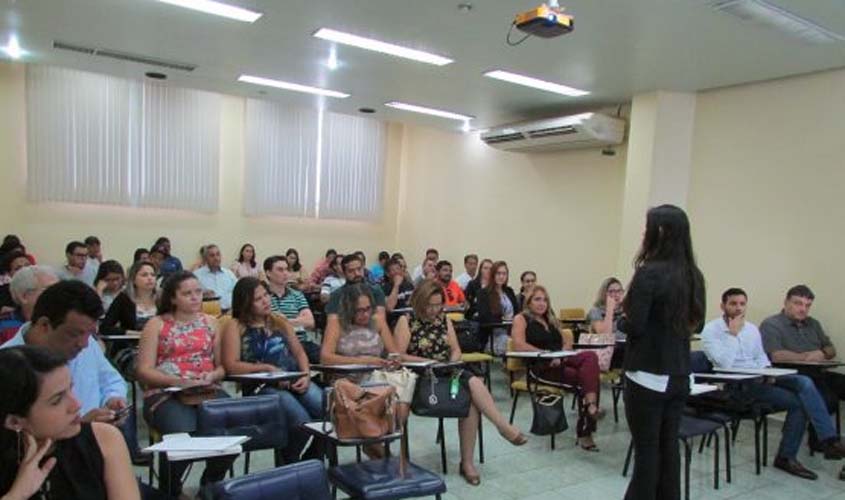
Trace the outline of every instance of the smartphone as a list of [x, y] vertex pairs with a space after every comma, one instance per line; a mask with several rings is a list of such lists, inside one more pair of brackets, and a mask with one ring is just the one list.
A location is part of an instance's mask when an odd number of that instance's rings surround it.
[[132, 410], [134, 405], [130, 404], [123, 408], [116, 411], [115, 412], [114, 420], [117, 421], [121, 420], [127, 416], [129, 415]]

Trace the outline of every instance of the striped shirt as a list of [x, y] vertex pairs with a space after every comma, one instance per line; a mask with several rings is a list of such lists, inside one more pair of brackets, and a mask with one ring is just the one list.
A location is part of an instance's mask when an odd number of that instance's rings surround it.
[[[295, 319], [302, 310], [310, 308], [303, 293], [290, 287], [286, 287], [285, 292], [282, 296], [270, 291], [271, 307], [271, 311], [282, 314], [289, 319]], [[297, 335], [300, 340], [307, 340], [307, 334], [303, 326], [295, 326]]]

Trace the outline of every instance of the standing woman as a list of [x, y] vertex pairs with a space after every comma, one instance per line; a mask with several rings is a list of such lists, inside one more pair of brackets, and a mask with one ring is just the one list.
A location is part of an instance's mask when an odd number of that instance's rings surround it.
[[662, 205], [648, 210], [642, 246], [635, 260], [635, 273], [623, 303], [624, 315], [618, 327], [628, 335], [624, 364], [626, 379], [624, 394], [626, 416], [632, 437], [635, 456], [634, 471], [625, 496], [627, 500], [680, 499], [680, 461], [678, 441], [678, 428], [685, 402], [690, 391], [690, 333], [701, 326], [705, 313], [705, 288], [703, 275], [696, 264], [692, 248], [688, 218], [681, 208], [671, 205]]
[[[158, 315], [147, 322], [140, 339], [136, 373], [137, 379], [145, 387], [144, 402], [144, 416], [148, 423], [162, 434], [192, 433], [196, 430], [199, 400], [229, 397], [218, 385], [225, 375], [221, 362], [220, 349], [221, 344], [215, 319], [201, 312], [203, 290], [195, 275], [186, 271], [177, 271], [165, 279], [159, 302]], [[222, 480], [235, 457], [220, 457], [207, 460], [201, 480], [201, 485]], [[181, 491], [181, 478], [188, 463], [176, 462], [169, 465], [171, 473], [161, 476], [161, 491], [177, 497]], [[162, 390], [173, 385], [189, 390], [193, 394], [171, 393]]]
[[239, 252], [237, 260], [231, 265], [231, 270], [238, 279], [246, 277], [251, 277], [260, 278], [260, 268], [256, 262], [256, 254], [254, 246], [248, 243], [242, 246]]
[[286, 252], [285, 256], [288, 263], [288, 267], [289, 285], [297, 290], [305, 291], [309, 276], [306, 270], [302, 264], [297, 250], [293, 248], [289, 248]]

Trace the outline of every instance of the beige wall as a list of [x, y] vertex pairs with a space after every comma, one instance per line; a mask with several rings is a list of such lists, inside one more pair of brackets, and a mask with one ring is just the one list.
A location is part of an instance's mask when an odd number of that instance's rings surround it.
[[527, 268], [538, 272], [539, 282], [548, 286], [555, 308], [587, 306], [592, 300], [601, 280], [615, 269], [620, 227], [624, 180], [625, 148], [619, 148], [616, 157], [603, 156], [596, 149], [531, 155], [502, 152], [484, 145], [475, 134], [454, 134], [429, 128], [406, 126], [403, 142], [402, 196], [397, 233], [398, 245], [414, 265], [418, 264], [426, 247], [435, 247], [462, 272], [462, 255], [472, 252], [484, 257], [507, 260], [511, 273], [510, 284], [518, 289], [518, 275]]
[[383, 222], [379, 224], [270, 217], [244, 217], [242, 207], [244, 156], [243, 145], [244, 99], [225, 95], [222, 108], [220, 153], [221, 159], [220, 205], [217, 213], [209, 215], [188, 212], [107, 206], [70, 204], [31, 204], [25, 199], [25, 105], [24, 66], [0, 63], [0, 174], [0, 225], [5, 233], [17, 233], [41, 262], [52, 264], [63, 261], [64, 245], [72, 239], [80, 239], [90, 234], [99, 235], [104, 243], [104, 254], [125, 263], [130, 260], [134, 248], [150, 246], [158, 235], [169, 235], [173, 241], [174, 253], [187, 263], [193, 260], [199, 247], [209, 241], [220, 244], [226, 261], [233, 260], [241, 244], [247, 241], [255, 244], [260, 257], [266, 257], [272, 252], [283, 252], [289, 245], [297, 248], [309, 269], [328, 247], [335, 246], [340, 250], [362, 249], [370, 255], [382, 248], [392, 246], [395, 237], [396, 207], [398, 201], [399, 157], [402, 126], [390, 125], [386, 184], [385, 213]]
[[836, 71], [795, 78], [701, 93], [697, 103], [693, 147], [693, 167], [689, 199], [689, 207], [696, 249], [707, 280], [710, 316], [717, 314], [720, 292], [730, 286], [741, 286], [750, 293], [749, 319], [758, 323], [766, 316], [779, 310], [787, 287], [800, 283], [807, 283], [817, 295], [812, 313], [823, 322], [841, 351], [845, 353], [845, 310], [835, 306], [843, 280], [842, 255], [845, 244], [843, 187], [845, 183], [843, 124], [845, 113], [845, 71]]

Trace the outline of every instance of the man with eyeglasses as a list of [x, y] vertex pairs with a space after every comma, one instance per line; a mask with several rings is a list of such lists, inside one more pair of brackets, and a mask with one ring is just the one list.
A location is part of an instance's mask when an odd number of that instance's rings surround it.
[[94, 266], [86, 266], [88, 259], [88, 248], [83, 242], [77, 241], [72, 241], [67, 244], [65, 253], [66, 255], [67, 263], [56, 270], [56, 273], [60, 280], [79, 280], [93, 288], [97, 270]]

